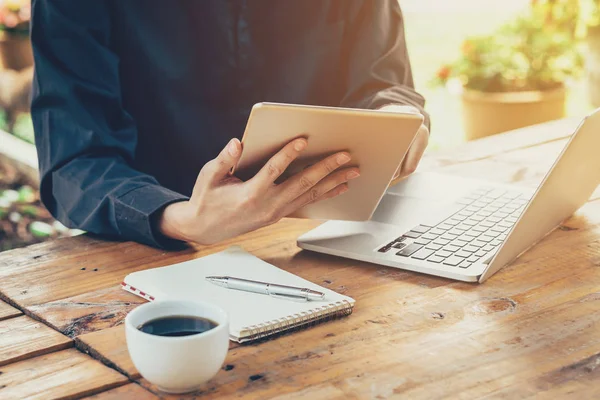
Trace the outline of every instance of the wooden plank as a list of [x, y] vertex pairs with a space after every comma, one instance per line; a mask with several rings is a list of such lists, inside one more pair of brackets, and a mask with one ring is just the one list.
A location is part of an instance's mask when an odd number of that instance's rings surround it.
[[[600, 302], [580, 302], [576, 300], [550, 309], [526, 319], [507, 326], [496, 326], [478, 331], [471, 335], [466, 346], [460, 342], [465, 339], [455, 336], [452, 341], [442, 343], [429, 351], [421, 350], [412, 346], [401, 349], [415, 358], [385, 371], [405, 376], [410, 373], [411, 384], [396, 391], [409, 398], [428, 398], [442, 394], [451, 397], [460, 395], [466, 398], [476, 398], [493, 394], [508, 387], [513, 386], [514, 396], [508, 397], [517, 398], [546, 390], [559, 382], [546, 380], [546, 376], [558, 370], [575, 365], [592, 355], [600, 353], [600, 343], [594, 329], [583, 317], [591, 313], [596, 321], [600, 317]], [[435, 361], [437, 362], [424, 371], [424, 366]], [[574, 323], [570, 323], [573, 318], [579, 319]], [[457, 346], [462, 351], [457, 352]]]
[[72, 340], [47, 326], [26, 316], [20, 316], [15, 318], [0, 321], [0, 366], [59, 350], [65, 349], [72, 346]]
[[102, 392], [98, 394], [87, 397], [84, 399], [91, 400], [119, 400], [124, 399], [147, 400], [151, 400], [158, 399], [162, 398], [143, 388], [139, 385], [135, 383], [129, 383], [131, 384], [124, 385], [117, 388]]
[[84, 294], [29, 307], [28, 311], [48, 324], [69, 337], [74, 337], [82, 333], [110, 328], [121, 323], [128, 312], [138, 305], [147, 301], [122, 289], [119, 284], [108, 288], [89, 292]]
[[344, 400], [355, 397], [346, 393], [331, 384], [315, 384], [293, 393], [287, 393], [270, 398], [273, 400], [283, 400], [306, 399], [313, 399]]
[[20, 272], [25, 274], [30, 267], [42, 263], [50, 263], [73, 258], [87, 253], [91, 258], [111, 247], [118, 246], [122, 242], [111, 241], [95, 238], [89, 235], [81, 235], [76, 237], [64, 238], [43, 242], [25, 247], [5, 251], [0, 253], [0, 278], [5, 276]]
[[0, 321], [22, 315], [21, 311], [15, 308], [0, 300]]
[[573, 398], [586, 399], [596, 399], [600, 398], [600, 387], [593, 381], [591, 385], [589, 382], [584, 382], [570, 381], [536, 394], [529, 397], [531, 399], [544, 400], [567, 399]]
[[114, 327], [93, 332], [80, 335], [76, 339], [76, 343], [78, 348], [96, 359], [100, 360], [105, 364], [110, 366], [116, 370], [132, 379], [139, 379], [140, 375], [133, 363], [130, 357], [127, 349], [124, 325]]
[[[247, 399], [263, 399], [267, 398], [273, 400], [316, 399], [341, 400], [363, 398], [359, 397], [352, 393], [345, 392], [339, 389], [332, 384], [320, 384], [316, 383], [303, 388], [299, 387], [295, 392], [286, 392], [282, 394], [277, 394], [276, 391], [271, 391], [268, 397], [260, 397], [255, 395], [239, 394], [235, 391], [229, 391], [230, 395], [226, 397], [222, 397], [222, 395], [216, 386], [211, 386], [209, 381], [205, 389], [183, 395], [172, 395], [162, 392], [154, 385], [142, 378], [139, 382], [142, 387], [159, 395], [161, 399], [168, 400], [191, 399], [216, 399], [237, 397]], [[244, 386], [236, 385], [236, 387], [242, 388]], [[224, 373], [220, 371], [219, 376]]]
[[67, 238], [49, 242], [40, 247], [38, 245], [27, 247], [30, 251], [11, 250], [0, 254], [0, 296], [7, 300], [24, 308], [79, 295], [85, 293], [119, 285], [126, 274], [139, 270], [167, 265], [203, 256], [223, 249], [233, 244], [244, 243], [246, 250], [265, 249], [283, 243], [289, 243], [303, 233], [317, 226], [319, 222], [306, 220], [285, 220], [271, 227], [260, 229], [256, 231], [210, 247], [198, 246], [177, 252], [169, 252], [130, 242], [118, 243], [101, 241], [84, 237]]
[[548, 399], [569, 398], [575, 397], [585, 399], [595, 399], [600, 398], [600, 385], [596, 383], [600, 377], [600, 355], [597, 354], [581, 361], [548, 372], [539, 378], [528, 381], [521, 379], [518, 386], [514, 384], [499, 388], [494, 394], [496, 397], [509, 398], [515, 398], [519, 397], [524, 398]]
[[0, 398], [9, 399], [48, 399], [52, 398], [71, 399], [102, 392], [122, 385], [128, 382], [127, 378], [88, 356], [74, 349], [69, 349], [18, 362], [2, 367], [0, 377]]

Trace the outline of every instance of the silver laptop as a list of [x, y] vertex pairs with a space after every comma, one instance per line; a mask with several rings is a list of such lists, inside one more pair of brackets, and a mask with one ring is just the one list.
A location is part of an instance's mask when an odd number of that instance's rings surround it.
[[588, 200], [600, 182], [600, 108], [582, 121], [542, 182], [536, 190], [439, 174], [417, 173], [387, 191], [369, 222], [329, 221], [298, 238], [298, 246], [304, 249], [469, 282], [484, 281], [550, 233]]

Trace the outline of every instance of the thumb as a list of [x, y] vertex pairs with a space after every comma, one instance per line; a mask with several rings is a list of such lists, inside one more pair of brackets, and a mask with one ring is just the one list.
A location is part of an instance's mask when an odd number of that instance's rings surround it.
[[233, 138], [226, 146], [215, 159], [211, 161], [206, 165], [207, 173], [206, 175], [212, 182], [219, 181], [228, 176], [232, 168], [236, 165], [240, 158], [242, 147], [240, 142], [237, 138]]

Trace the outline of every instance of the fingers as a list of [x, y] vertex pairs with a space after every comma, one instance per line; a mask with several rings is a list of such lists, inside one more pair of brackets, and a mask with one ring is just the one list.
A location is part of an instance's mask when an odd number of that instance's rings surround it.
[[250, 180], [252, 185], [255, 185], [256, 188], [265, 190], [273, 184], [289, 166], [291, 162], [295, 160], [299, 155], [307, 146], [307, 140], [303, 138], [299, 138], [294, 140], [287, 144], [284, 148], [274, 155], [256, 175]]
[[400, 172], [400, 177], [405, 177], [413, 173], [416, 169], [423, 155], [428, 143], [429, 136], [429, 132], [426, 126], [422, 125], [418, 132], [416, 137], [407, 154], [402, 164]]
[[228, 177], [231, 170], [237, 163], [241, 155], [241, 144], [238, 139], [234, 138], [227, 145], [216, 158], [207, 163], [202, 169], [199, 175], [197, 183], [204, 180], [208, 183], [216, 183]]
[[350, 155], [346, 152], [340, 152], [326, 158], [290, 178], [278, 186], [281, 193], [281, 199], [283, 203], [287, 203], [291, 202], [303, 194], [309, 191], [323, 179], [342, 166], [350, 161]]
[[360, 176], [359, 168], [347, 168], [335, 172], [320, 181], [320, 182], [288, 204], [285, 208], [285, 215], [289, 215], [296, 210], [308, 204], [319, 201], [339, 195], [347, 190], [347, 182]]

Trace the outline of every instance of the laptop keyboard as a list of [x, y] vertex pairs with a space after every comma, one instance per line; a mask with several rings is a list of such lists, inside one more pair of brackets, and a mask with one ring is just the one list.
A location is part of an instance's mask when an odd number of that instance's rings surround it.
[[460, 206], [448, 215], [432, 223], [424, 223], [417, 226], [376, 250], [381, 253], [387, 253], [392, 251], [401, 259], [411, 259], [431, 262], [452, 267], [467, 268], [478, 262], [489, 263], [499, 247], [507, 237], [507, 233], [517, 221], [529, 200], [520, 192], [481, 187], [457, 201]]

